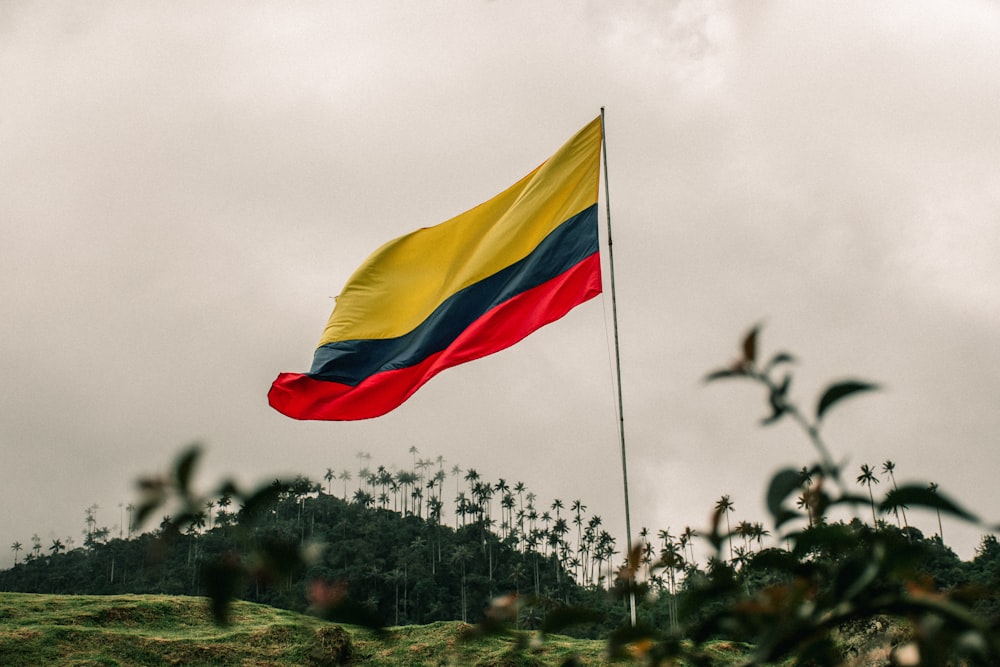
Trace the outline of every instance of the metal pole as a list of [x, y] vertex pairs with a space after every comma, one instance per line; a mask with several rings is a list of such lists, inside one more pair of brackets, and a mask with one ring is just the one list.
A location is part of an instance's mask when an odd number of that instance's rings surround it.
[[[630, 517], [627, 464], [622, 393], [620, 352], [614, 270], [613, 248], [611, 224], [609, 186], [605, 125], [605, 109], [601, 106], [602, 151], [603, 157], [608, 245], [609, 269], [614, 336], [618, 413], [619, 419], [619, 434], [623, 480], [627, 552], [629, 559], [632, 553], [632, 535]], [[635, 626], [637, 621], [635, 595], [631, 589], [629, 593], [630, 614], [631, 626]]]

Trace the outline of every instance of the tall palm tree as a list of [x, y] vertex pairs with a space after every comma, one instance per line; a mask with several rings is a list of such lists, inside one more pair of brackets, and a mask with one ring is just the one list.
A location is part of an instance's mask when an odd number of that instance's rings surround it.
[[[936, 508], [937, 517], [939, 526], [939, 531], [938, 535], [943, 545], [943, 530], [941, 520], [940, 510]], [[928, 488], [933, 493], [937, 493], [938, 488], [938, 484], [931, 482]]]
[[[128, 503], [125, 508], [128, 513], [129, 517], [128, 522], [128, 530], [127, 534], [129, 538], [131, 538], [135, 529], [133, 516], [136, 509], [137, 509], [136, 505], [132, 503]], [[220, 508], [221, 506], [221, 498], [220, 500]]]
[[812, 487], [812, 472], [804, 465], [799, 472], [800, 482], [803, 488], [803, 492], [799, 498], [797, 507], [806, 509], [807, 513], [808, 527], [814, 526], [813, 502], [815, 498], [815, 493]]
[[64, 544], [58, 539], [54, 539], [51, 546], [49, 548], [53, 556], [65, 550]]
[[690, 552], [690, 557], [687, 562], [694, 564], [693, 540], [697, 536], [697, 532], [689, 526], [685, 526], [679, 537], [680, 545], [682, 548], [682, 555], [686, 558], [688, 558], [688, 552], [683, 550], [686, 545]]
[[880, 483], [873, 470], [868, 464], [861, 464], [861, 474], [856, 478], [856, 482], [861, 485], [867, 486], [869, 493], [873, 519], [873, 527], [877, 527], [877, 521], [874, 500], [871, 485]]
[[571, 505], [571, 509], [574, 513], [573, 523], [578, 527], [578, 537], [577, 548], [579, 551], [582, 541], [582, 526], [583, 522], [582, 515], [587, 509], [580, 499], [575, 499]]
[[556, 498], [553, 502], [550, 507], [556, 514], [556, 519], [560, 518], [560, 514], [562, 509], [564, 509], [564, 505], [561, 499]]
[[14, 541], [11, 546], [11, 549], [14, 553], [14, 566], [16, 566], [18, 562], [18, 552], [22, 550], [22, 544], [18, 541]]
[[505, 530], [505, 538], [509, 537], [513, 530], [514, 514], [515, 500], [513, 494], [509, 492], [505, 492], [501, 500], [501, 504], [502, 510], [506, 510], [507, 518], [505, 522], [502, 522], [502, 526]]
[[331, 489], [331, 485], [332, 481], [336, 476], [332, 468], [327, 468], [324, 475], [324, 479], [328, 485], [328, 489], [327, 491], [328, 495], [332, 493]]
[[730, 560], [732, 563], [734, 556], [732, 542], [732, 532], [730, 524], [729, 513], [734, 511], [734, 504], [729, 495], [723, 495], [715, 505], [715, 511], [719, 514], [724, 514], [727, 525], [727, 541], [729, 545], [730, 556]]
[[340, 473], [338, 477], [343, 483], [343, 499], [347, 502], [347, 482], [351, 480], [351, 472], [345, 469]]
[[[893, 461], [887, 459], [882, 465], [882, 472], [888, 474], [894, 491], [898, 489], [894, 476], [895, 465]], [[902, 527], [908, 529], [908, 523], [905, 512], [905, 506], [900, 506], [898, 510], [895, 506], [893, 510], [897, 518], [897, 523], [898, 525], [901, 511], [902, 515]]]

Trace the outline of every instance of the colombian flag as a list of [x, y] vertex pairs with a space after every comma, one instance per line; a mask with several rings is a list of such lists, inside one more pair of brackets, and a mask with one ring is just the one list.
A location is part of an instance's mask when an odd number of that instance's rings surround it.
[[307, 420], [356, 420], [380, 416], [399, 406], [430, 378], [445, 369], [507, 348], [601, 292], [598, 228], [598, 200], [602, 128], [599, 116], [532, 172], [489, 201], [434, 227], [424, 228], [384, 244], [355, 271], [338, 297], [308, 373], [281, 373], [274, 382], [268, 395], [270, 406], [290, 417]]

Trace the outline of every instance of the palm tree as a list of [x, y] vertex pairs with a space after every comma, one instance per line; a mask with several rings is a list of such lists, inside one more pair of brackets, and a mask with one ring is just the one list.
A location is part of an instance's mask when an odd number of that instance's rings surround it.
[[18, 541], [14, 541], [11, 546], [11, 549], [14, 553], [14, 565], [16, 568], [18, 556], [18, 552], [22, 550], [22, 544]]
[[49, 549], [52, 553], [52, 555], [56, 555], [65, 549], [64, 544], [58, 539], [54, 539]]
[[564, 505], [562, 500], [557, 498], [553, 502], [550, 508], [556, 513], [556, 519], [560, 518], [560, 513], [563, 508], [564, 510]]
[[[128, 503], [125, 508], [129, 515], [128, 528], [128, 537], [131, 538], [134, 532], [133, 515], [134, 511], [138, 508], [132, 503]], [[221, 508], [222, 507], [220, 498], [219, 504]]]
[[365, 508], [369, 507], [374, 503], [374, 499], [372, 495], [360, 488], [355, 491], [353, 498], [353, 502]]
[[868, 487], [873, 519], [873, 527], [877, 527], [877, 520], [875, 512], [875, 507], [872, 489], [872, 484], [878, 484], [879, 480], [875, 475], [873, 469], [866, 464], [861, 464], [861, 474], [856, 478], [856, 482], [861, 485]]
[[512, 531], [513, 527], [515, 500], [513, 494], [508, 491], [504, 493], [501, 502], [501, 506], [502, 510], [506, 510], [507, 518], [506, 522], [502, 522], [502, 527], [505, 528], [505, 538], [509, 537]]
[[463, 622], [467, 622], [468, 618], [468, 604], [466, 584], [466, 565], [472, 556], [470, 548], [465, 545], [459, 545], [452, 551], [452, 562], [459, 564], [461, 568], [461, 600], [462, 618]]
[[[936, 508], [937, 517], [939, 526], [939, 531], [938, 535], [943, 545], [943, 530], [941, 520], [940, 510]], [[938, 484], [933, 482], [929, 484], [929, 490], [933, 493], [937, 493], [938, 488]]]
[[327, 481], [328, 487], [327, 493], [331, 495], [331, 485], [332, 481], [336, 476], [334, 472], [331, 468], [327, 468], [324, 476], [324, 480]]
[[[882, 465], [882, 472], [888, 474], [894, 491], [898, 489], [894, 477], [895, 464], [890, 460], [886, 460]], [[894, 505], [893, 510], [897, 518], [897, 525], [899, 522], [900, 509], [902, 513], [902, 527], [908, 529], [908, 522], [905, 513], [905, 506], [900, 506], [898, 510]]]
[[815, 498], [815, 493], [812, 487], [812, 472], [807, 467], [803, 466], [799, 472], [800, 482], [803, 487], [803, 492], [798, 500], [797, 507], [801, 509], [806, 509], [807, 513], [808, 526], [812, 527], [814, 523], [813, 506]]
[[350, 471], [345, 469], [340, 473], [338, 477], [343, 483], [343, 497], [346, 502], [347, 499], [347, 482], [352, 478]]
[[717, 514], [724, 514], [726, 519], [727, 527], [727, 540], [729, 544], [730, 560], [732, 563], [733, 559], [732, 532], [730, 524], [729, 515], [730, 512], [734, 511], [734, 504], [729, 495], [723, 495], [714, 507]]
[[687, 560], [687, 552], [683, 550], [685, 546], [690, 550], [690, 556], [688, 562], [694, 564], [693, 540], [697, 536], [697, 532], [689, 526], [685, 526], [679, 537], [679, 542], [682, 549], [682, 554]]

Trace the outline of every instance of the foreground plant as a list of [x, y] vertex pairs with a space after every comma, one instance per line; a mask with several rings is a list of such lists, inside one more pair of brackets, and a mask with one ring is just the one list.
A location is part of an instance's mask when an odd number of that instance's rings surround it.
[[[717, 507], [712, 527], [706, 536], [716, 552], [706, 575], [691, 578], [683, 610], [698, 617], [671, 636], [647, 634], [643, 658], [649, 665], [670, 664], [678, 657], [691, 664], [712, 664], [706, 649], [709, 639], [726, 638], [748, 643], [753, 649], [743, 664], [841, 665], [847, 660], [838, 638], [841, 632], [892, 619], [909, 628], [906, 638], [882, 649], [895, 665], [1000, 664], [1000, 634], [996, 625], [971, 611], [978, 591], [965, 589], [941, 590], [920, 567], [939, 541], [910, 541], [909, 531], [890, 530], [875, 517], [876, 503], [868, 483], [870, 498], [849, 493], [819, 430], [830, 409], [845, 398], [878, 389], [876, 384], [857, 380], [839, 381], [826, 388], [810, 416], [790, 398], [792, 355], [781, 351], [762, 363], [758, 351], [759, 328], [752, 329], [743, 340], [740, 359], [708, 375], [706, 380], [745, 379], [764, 387], [771, 413], [761, 421], [766, 426], [787, 417], [800, 425], [819, 457], [812, 467], [779, 470], [769, 482], [766, 499], [777, 537], [788, 549], [765, 549], [737, 566], [723, 558], [723, 545], [736, 534], [722, 527], [723, 510]], [[922, 485], [894, 486], [876, 506], [883, 515], [908, 507], [925, 507], [976, 523], [980, 520], [933, 488]], [[828, 521], [831, 509], [850, 508], [856, 517], [848, 523]], [[873, 527], [857, 519], [856, 507], [872, 504]], [[640, 638], [635, 632], [624, 640], [636, 643]], [[626, 567], [622, 576], [635, 577]]]

